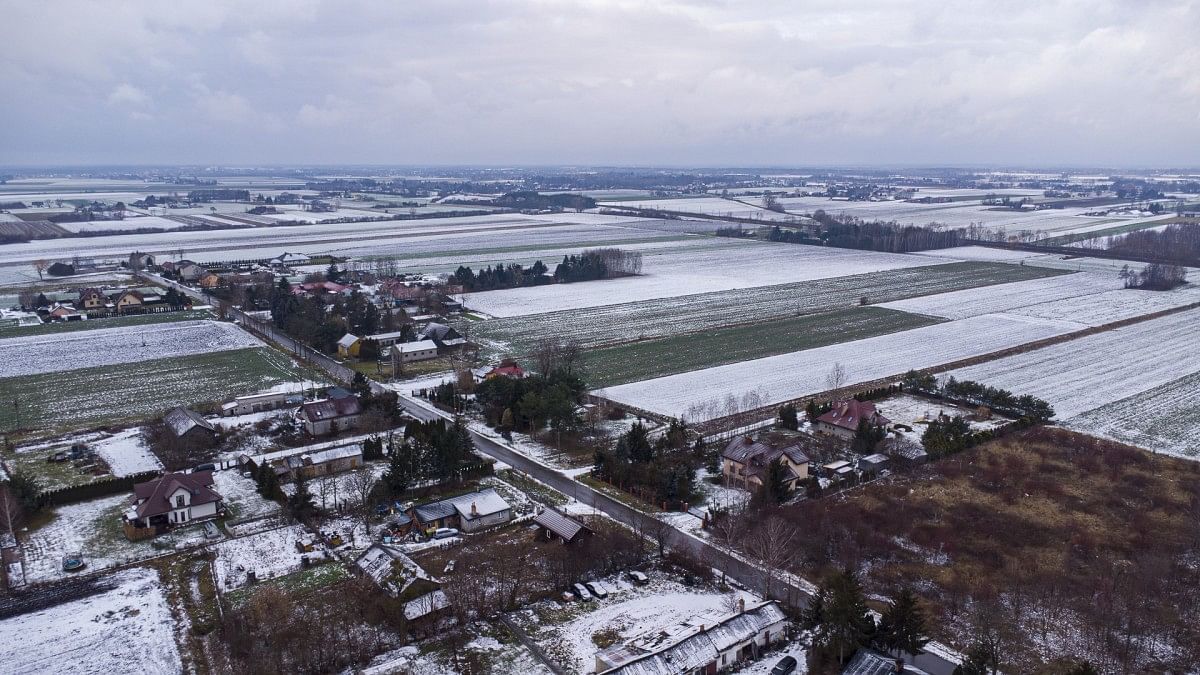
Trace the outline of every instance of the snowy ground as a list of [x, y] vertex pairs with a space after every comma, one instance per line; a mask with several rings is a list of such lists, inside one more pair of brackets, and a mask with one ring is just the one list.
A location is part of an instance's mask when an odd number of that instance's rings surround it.
[[[599, 648], [592, 639], [595, 634], [605, 630], [616, 630], [622, 641], [710, 612], [736, 611], [736, 600], [743, 596], [748, 604], [759, 600], [756, 596], [741, 591], [727, 594], [688, 588], [676, 582], [658, 579], [652, 574], [652, 584], [639, 588], [613, 576], [602, 580], [610, 592], [609, 598], [585, 604], [573, 603], [567, 605], [554, 601], [547, 601], [514, 613], [513, 618], [524, 626], [538, 644], [571, 672], [595, 673], [595, 655]], [[539, 620], [541, 616], [558, 618], [564, 608], [567, 614], [566, 620], [559, 623]]]
[[214, 471], [213, 476], [216, 491], [221, 495], [226, 506], [231, 513], [231, 519], [241, 522], [277, 513], [282, 509], [279, 503], [262, 497], [257, 491], [257, 485], [253, 479], [241, 476], [237, 469]]
[[463, 294], [467, 308], [497, 317], [506, 317], [616, 304], [743, 288], [765, 286], [936, 264], [930, 257], [797, 245], [780, 245], [745, 241], [739, 246], [714, 250], [650, 253], [644, 254], [642, 275], [615, 279]]
[[73, 575], [62, 570], [62, 557], [69, 553], [79, 552], [83, 554], [89, 572], [146, 559], [170, 551], [177, 544], [203, 542], [201, 525], [185, 528], [151, 540], [131, 542], [125, 538], [120, 526], [120, 516], [128, 506], [132, 493], [126, 493], [53, 508], [56, 517], [47, 524], [31, 532], [22, 545], [26, 563], [27, 582], [34, 583], [62, 579]]
[[261, 342], [234, 324], [207, 320], [200, 320], [102, 329], [12, 338], [0, 340], [0, 349], [12, 354], [20, 354], [21, 358], [4, 360], [0, 365], [0, 378], [68, 371], [76, 369], [127, 363], [153, 359], [182, 356], [263, 346]]
[[[354, 471], [348, 471], [340, 473], [311, 479], [306, 483], [308, 488], [318, 506], [332, 510], [338, 508], [339, 503], [344, 508], [353, 508], [359, 505], [360, 499], [353, 488]], [[368, 462], [363, 465], [370, 469], [374, 478], [378, 481], [388, 467], [386, 462]], [[282, 486], [284, 493], [290, 496], [295, 493], [295, 483], [287, 483]]]
[[148, 471], [162, 470], [163, 466], [159, 460], [149, 449], [142, 434], [142, 428], [134, 427], [117, 433], [107, 438], [91, 442], [90, 447], [108, 463], [112, 473], [116, 476], [126, 476]]
[[1200, 310], [1190, 310], [948, 373], [953, 376], [1044, 398], [1055, 408], [1057, 420], [1086, 433], [1098, 433], [1158, 451], [1194, 457], [1199, 453], [1200, 417], [1196, 415], [1195, 377], [1200, 373], [1200, 339], [1194, 331]]
[[150, 569], [136, 568], [116, 573], [109, 579], [117, 585], [111, 590], [39, 611], [0, 620], [0, 650], [0, 670], [10, 673], [87, 674], [106, 675], [112, 673], [180, 673], [182, 666], [175, 640], [172, 616], [156, 572]]
[[951, 319], [958, 319], [998, 312], [1002, 312], [1039, 303], [1097, 294], [1121, 288], [1121, 282], [1114, 276], [1083, 273], [1077, 273], [920, 296], [881, 304], [884, 308]]
[[218, 555], [214, 565], [220, 590], [227, 591], [247, 585], [247, 572], [254, 571], [259, 582], [301, 570], [301, 556], [296, 547], [296, 541], [308, 533], [302, 525], [292, 525], [221, 542], [210, 547]]
[[662, 210], [701, 215], [761, 219], [765, 221], [778, 221], [797, 220], [794, 216], [765, 209], [761, 204], [761, 197], [742, 197], [738, 200], [715, 197], [686, 197], [671, 199], [656, 199], [602, 202], [600, 206], [607, 206]]
[[673, 417], [683, 416], [696, 421], [721, 415], [726, 397], [741, 397], [752, 390], [759, 393], [760, 405], [766, 405], [828, 390], [827, 377], [833, 365], [838, 362], [846, 368], [846, 385], [904, 374], [907, 370], [930, 367], [1082, 329], [1081, 324], [1004, 314], [990, 314], [911, 330], [616, 386], [597, 391], [609, 399]]

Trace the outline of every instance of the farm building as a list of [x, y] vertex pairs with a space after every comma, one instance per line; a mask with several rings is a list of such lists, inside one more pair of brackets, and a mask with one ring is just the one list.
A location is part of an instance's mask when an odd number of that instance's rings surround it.
[[745, 599], [739, 601], [739, 611], [728, 615], [702, 615], [685, 619], [675, 625], [649, 632], [627, 642], [614, 645], [596, 653], [595, 671], [604, 675], [674, 675], [685, 673], [711, 673], [729, 669], [736, 664], [755, 659], [772, 644], [784, 638], [786, 617], [774, 601], [764, 601], [751, 608], [745, 608]]
[[413, 511], [414, 519], [421, 528], [427, 531], [441, 527], [456, 527], [464, 532], [474, 532], [508, 522], [512, 519], [511, 506], [493, 489], [489, 488], [484, 490], [473, 492], [415, 507]]
[[534, 518], [534, 522], [538, 528], [538, 537], [547, 541], [558, 540], [565, 544], [569, 544], [592, 534], [592, 530], [582, 523], [551, 508], [546, 508]]
[[466, 344], [466, 340], [455, 330], [446, 324], [431, 322], [421, 329], [416, 337], [420, 341], [432, 341], [441, 350], [448, 350], [460, 347]]
[[383, 333], [366, 336], [363, 340], [370, 340], [374, 342], [381, 348], [389, 347], [405, 339], [406, 334], [410, 334], [409, 331], [392, 331], [394, 332]]
[[164, 418], [165, 425], [176, 438], [183, 440], [210, 440], [216, 435], [216, 428], [199, 414], [187, 408], [177, 407], [169, 412]]
[[438, 346], [434, 341], [430, 340], [396, 344], [392, 346], [392, 350], [393, 358], [398, 360], [402, 363], [421, 361], [432, 359], [438, 357]]
[[818, 432], [834, 435], [848, 440], [853, 438], [860, 424], [864, 421], [869, 424], [880, 427], [887, 427], [891, 422], [885, 417], [878, 413], [873, 403], [854, 399], [847, 399], [836, 402], [829, 411], [818, 417], [815, 427]]
[[130, 540], [140, 539], [159, 534], [174, 526], [216, 517], [222, 509], [222, 497], [215, 491], [211, 470], [189, 473], [168, 473], [159, 478], [135, 485], [130, 507], [123, 515], [123, 529]]
[[298, 474], [306, 479], [348, 471], [363, 465], [362, 448], [360, 444], [347, 445], [313, 451], [302, 447], [282, 450], [243, 458], [242, 463], [251, 465], [254, 470], [266, 464], [273, 467], [280, 479], [285, 481], [294, 480]]
[[269, 264], [274, 267], [296, 265], [306, 265], [311, 262], [311, 258], [305, 254], [285, 252], [280, 255], [270, 260]]
[[304, 399], [302, 394], [290, 393], [268, 393], [239, 397], [222, 405], [221, 412], [222, 416], [235, 416], [268, 411], [302, 404]]
[[339, 356], [344, 358], [351, 357], [357, 357], [359, 353], [361, 344], [361, 339], [352, 334], [348, 333], [337, 341], [337, 349]]
[[362, 410], [358, 396], [351, 396], [324, 399], [301, 404], [300, 417], [308, 434], [315, 436], [328, 435], [343, 430], [355, 428]]
[[783, 461], [788, 470], [788, 489], [795, 490], [801, 482], [808, 477], [809, 458], [794, 436], [762, 435], [758, 441], [748, 436], [739, 436], [730, 441], [722, 452], [722, 475], [727, 485], [753, 491], [758, 490], [765, 482], [771, 462]]

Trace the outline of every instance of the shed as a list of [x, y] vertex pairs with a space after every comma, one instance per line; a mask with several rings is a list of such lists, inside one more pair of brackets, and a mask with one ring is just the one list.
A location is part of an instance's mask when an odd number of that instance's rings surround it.
[[582, 536], [592, 535], [592, 530], [582, 523], [552, 508], [546, 508], [534, 518], [534, 523], [539, 527], [539, 537], [548, 540], [559, 539], [565, 544], [572, 543]]

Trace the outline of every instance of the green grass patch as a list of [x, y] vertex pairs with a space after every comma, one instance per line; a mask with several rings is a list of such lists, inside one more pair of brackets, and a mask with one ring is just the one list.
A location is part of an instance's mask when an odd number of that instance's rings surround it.
[[[151, 418], [179, 405], [193, 406], [204, 402], [219, 402], [236, 396], [249, 394], [286, 382], [298, 382], [303, 379], [323, 381], [324, 377], [300, 365], [281, 353], [269, 348], [254, 347], [242, 349], [8, 378], [0, 380], [4, 403], [0, 408], [0, 430], [21, 429], [31, 431], [40, 436]], [[11, 397], [18, 394], [21, 405], [18, 411], [11, 406]]]
[[554, 489], [540, 482], [531, 479], [511, 469], [504, 469], [497, 474], [500, 479], [526, 493], [537, 501], [556, 506], [564, 505], [569, 501], [566, 496]]
[[213, 314], [206, 309], [200, 309], [94, 319], [61, 323], [52, 323], [26, 327], [0, 326], [0, 338], [32, 336], [132, 326], [147, 325], [213, 318]]
[[64, 447], [62, 446], [41, 450], [18, 453], [6, 453], [5, 460], [11, 470], [33, 477], [44, 492], [91, 483], [97, 480], [111, 478], [111, 474], [94, 475], [76, 468], [73, 462], [48, 462], [46, 457], [60, 450]]
[[877, 307], [865, 306], [744, 325], [726, 327], [588, 351], [584, 357], [590, 387], [605, 387], [823, 346], [916, 328], [941, 322], [941, 319]]
[[331, 562], [325, 564], [298, 571], [251, 586], [241, 588], [228, 592], [224, 597], [235, 607], [239, 607], [249, 600], [258, 589], [268, 585], [274, 586], [292, 596], [301, 596], [349, 578], [349, 573], [341, 563]]
[[576, 480], [632, 508], [649, 513], [661, 512], [660, 508], [610, 484], [596, 479], [588, 475], [579, 476]]

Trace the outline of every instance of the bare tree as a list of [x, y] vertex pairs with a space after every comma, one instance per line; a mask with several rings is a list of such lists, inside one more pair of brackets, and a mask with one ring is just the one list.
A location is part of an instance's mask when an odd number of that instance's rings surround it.
[[667, 521], [657, 519], [650, 529], [650, 533], [654, 540], [657, 547], [659, 557], [664, 559], [666, 551], [666, 547], [668, 540], [675, 528]]
[[761, 563], [765, 573], [763, 593], [765, 597], [770, 597], [771, 578], [785, 565], [792, 555], [797, 535], [794, 526], [777, 516], [772, 516], [751, 535], [747, 542], [749, 552]]
[[377, 481], [370, 466], [365, 465], [351, 471], [347, 479], [347, 484], [357, 502], [353, 507], [359, 515], [369, 536], [370, 518], [372, 511], [370, 501], [371, 496], [376, 487]]
[[37, 302], [38, 292], [31, 288], [23, 288], [18, 295], [18, 303], [22, 308], [30, 310], [34, 309]]
[[839, 362], [835, 362], [826, 376], [825, 380], [826, 388], [831, 391], [840, 389], [846, 385], [848, 378], [847, 369]]
[[39, 275], [39, 279], [44, 279], [43, 274], [50, 264], [44, 259], [40, 259], [33, 262], [33, 266], [35, 270]]

